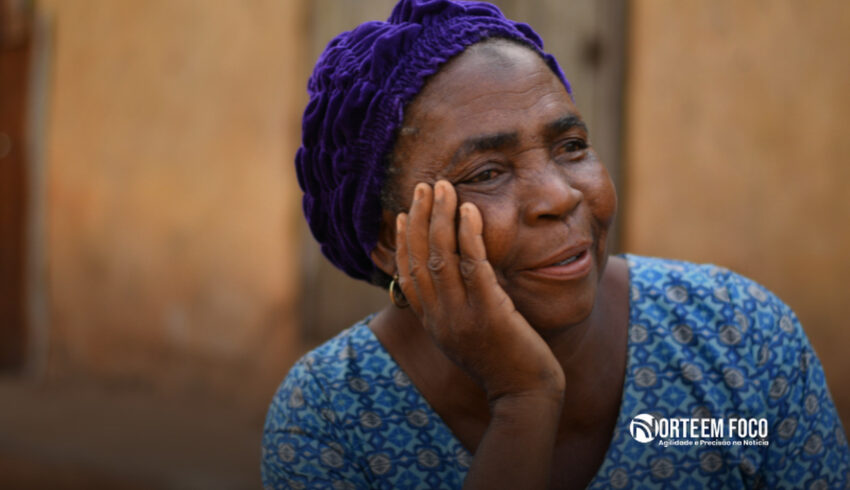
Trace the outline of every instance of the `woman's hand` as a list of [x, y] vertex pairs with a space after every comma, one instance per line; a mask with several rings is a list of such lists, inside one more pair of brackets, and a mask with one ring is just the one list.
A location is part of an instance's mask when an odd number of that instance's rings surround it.
[[563, 370], [547, 344], [515, 308], [513, 302], [498, 282], [493, 269], [487, 259], [482, 233], [483, 225], [482, 217], [476, 205], [467, 202], [461, 205], [459, 224], [456, 229], [457, 193], [449, 182], [441, 179], [433, 188], [422, 182], [416, 186], [409, 215], [402, 213], [397, 216], [396, 258], [401, 287], [411, 306], [440, 349], [483, 387], [491, 405], [504, 398], [550, 397], [560, 403], [564, 388]]
[[486, 431], [476, 450], [474, 459], [464, 483], [464, 488], [475, 489], [540, 489], [548, 487], [553, 453], [565, 387], [563, 370], [548, 345], [516, 309], [511, 299], [499, 284], [494, 271], [487, 259], [483, 236], [483, 220], [478, 208], [471, 203], [461, 204], [459, 224], [456, 229], [457, 194], [451, 184], [443, 180], [435, 184], [434, 189], [422, 182], [416, 186], [409, 215], [402, 213], [397, 216], [396, 258], [401, 287], [413, 309], [440, 349], [484, 388], [490, 405], [490, 420]]

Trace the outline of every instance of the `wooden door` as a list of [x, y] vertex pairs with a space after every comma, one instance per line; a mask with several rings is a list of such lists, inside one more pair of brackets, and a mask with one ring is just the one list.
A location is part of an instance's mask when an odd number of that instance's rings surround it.
[[23, 2], [0, 1], [0, 370], [22, 367], [24, 359], [25, 333], [25, 299], [24, 288], [26, 192], [25, 112], [30, 51], [29, 21], [31, 17]]

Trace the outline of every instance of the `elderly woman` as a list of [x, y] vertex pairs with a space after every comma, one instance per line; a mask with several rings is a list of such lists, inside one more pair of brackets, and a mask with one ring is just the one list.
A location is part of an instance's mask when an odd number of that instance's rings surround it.
[[634, 256], [608, 257], [606, 236], [616, 211], [616, 193], [603, 164], [598, 159], [560, 68], [528, 26], [508, 20], [492, 5], [441, 0], [401, 0], [387, 22], [369, 22], [331, 41], [309, 81], [310, 102], [303, 119], [303, 144], [295, 158], [305, 213], [326, 257], [349, 275], [389, 288], [391, 304], [305, 356], [292, 369], [271, 404], [264, 433], [263, 476], [266, 488], [549, 488], [746, 487], [845, 488], [850, 455], [819, 362], [791, 309], [759, 285], [721, 268]]

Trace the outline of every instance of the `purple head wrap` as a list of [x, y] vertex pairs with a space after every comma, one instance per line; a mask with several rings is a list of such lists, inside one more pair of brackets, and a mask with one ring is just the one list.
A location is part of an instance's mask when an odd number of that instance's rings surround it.
[[348, 275], [358, 279], [371, 280], [376, 268], [369, 256], [376, 244], [381, 220], [381, 192], [386, 176], [387, 155], [392, 151], [398, 128], [402, 125], [405, 107], [422, 89], [428, 77], [436, 73], [442, 65], [471, 45], [489, 38], [505, 38], [519, 42], [538, 52], [570, 93], [570, 86], [554, 58], [543, 52], [543, 41], [528, 25], [509, 20], [493, 5], [481, 2], [456, 2], [448, 0], [400, 0], [386, 22], [367, 22], [334, 38], [320, 57], [308, 82], [309, 101], [302, 120], [302, 142], [295, 159], [298, 182], [303, 192], [303, 209], [311, 230], [325, 256]]

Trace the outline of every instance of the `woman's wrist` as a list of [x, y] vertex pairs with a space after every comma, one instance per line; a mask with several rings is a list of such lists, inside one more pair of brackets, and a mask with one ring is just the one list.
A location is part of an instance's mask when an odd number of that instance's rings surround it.
[[516, 387], [496, 389], [492, 388], [487, 389], [491, 414], [499, 405], [511, 411], [514, 406], [519, 406], [531, 404], [557, 404], [559, 411], [563, 402], [565, 391], [565, 377], [562, 371], [559, 369], [548, 376], [542, 376], [538, 378], [538, 382], [533, 387], [523, 382], [523, 388]]
[[490, 406], [491, 418], [486, 432], [475, 453], [475, 458], [464, 485], [465, 489], [513, 489], [517, 488], [540, 489], [548, 487], [552, 457], [564, 396], [563, 390], [535, 390], [509, 393], [491, 400]]
[[490, 400], [491, 423], [496, 422], [502, 424], [522, 423], [527, 420], [533, 420], [538, 424], [549, 418], [558, 421], [563, 404], [564, 390], [547, 389], [512, 393], [507, 393]]

